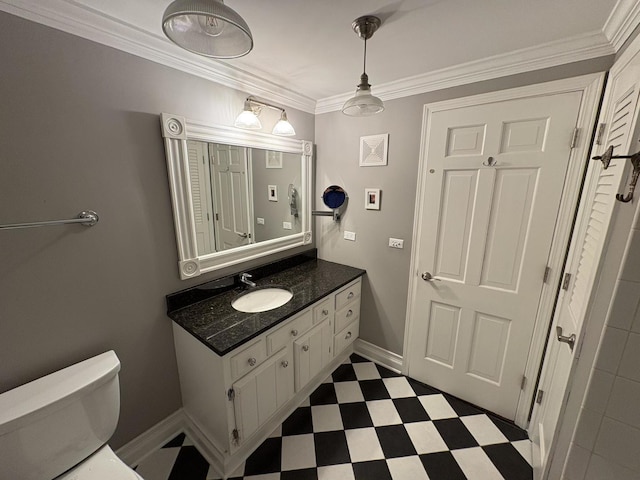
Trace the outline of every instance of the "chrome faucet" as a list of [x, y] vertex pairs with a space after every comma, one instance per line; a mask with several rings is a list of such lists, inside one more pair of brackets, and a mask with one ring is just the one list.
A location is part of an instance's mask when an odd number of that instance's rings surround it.
[[252, 275], [248, 273], [241, 273], [239, 278], [240, 282], [245, 284], [251, 287], [257, 287], [256, 283], [248, 279], [252, 278]]

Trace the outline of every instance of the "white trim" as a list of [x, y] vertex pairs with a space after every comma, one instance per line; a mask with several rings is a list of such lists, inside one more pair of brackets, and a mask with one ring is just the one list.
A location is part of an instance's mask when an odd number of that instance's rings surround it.
[[640, 1], [636, 0], [618, 0], [605, 24], [603, 28], [604, 33], [611, 43], [616, 52], [619, 50], [631, 35], [640, 22]]
[[[580, 129], [577, 147], [571, 151], [570, 165], [565, 182], [564, 191], [548, 263], [552, 270], [557, 272], [561, 271], [563, 256], [569, 243], [570, 228], [577, 205], [585, 158], [590, 148], [590, 135], [596, 118], [599, 96], [604, 80], [604, 74], [591, 74], [578, 77], [513, 89], [433, 103], [424, 106], [419, 164], [418, 173], [409, 283], [403, 352], [405, 356], [402, 373], [406, 375], [409, 370], [409, 340], [412, 334], [414, 311], [414, 294], [417, 278], [417, 255], [418, 238], [420, 234], [424, 191], [424, 176], [430, 119], [434, 112], [521, 98], [562, 93], [581, 90], [583, 96], [576, 126]], [[560, 277], [556, 275], [543, 288], [530, 351], [524, 374], [530, 379], [520, 397], [514, 423], [526, 427], [528, 413], [534, 392], [535, 381], [541, 361], [549, 319]]]
[[126, 444], [116, 451], [116, 455], [125, 463], [130, 466], [134, 467], [138, 465], [151, 454], [176, 436], [184, 431], [185, 421], [185, 415], [183, 409], [181, 408]]
[[[384, 84], [372, 86], [374, 93], [384, 101], [420, 94], [526, 72], [614, 54], [615, 51], [602, 32], [596, 31], [571, 38], [482, 59]], [[321, 99], [317, 103], [315, 113], [320, 114], [340, 110], [347, 99], [352, 96], [352, 92]]]
[[373, 344], [359, 338], [354, 341], [354, 352], [365, 358], [381, 365], [397, 373], [402, 371], [403, 360], [402, 356]]
[[86, 6], [67, 0], [0, 0], [0, 10], [19, 16], [140, 57], [217, 83], [238, 90], [248, 92], [263, 99], [309, 113], [314, 113], [316, 101], [306, 96], [292, 91], [275, 83], [223, 62], [203, 57], [183, 50], [162, 36], [156, 35]]

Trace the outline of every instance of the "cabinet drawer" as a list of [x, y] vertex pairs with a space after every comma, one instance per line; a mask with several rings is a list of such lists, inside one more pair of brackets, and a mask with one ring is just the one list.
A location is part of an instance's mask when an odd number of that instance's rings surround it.
[[327, 318], [331, 318], [334, 310], [333, 305], [333, 297], [330, 297], [324, 300], [317, 304], [313, 308], [313, 324], [315, 325]]
[[338, 355], [340, 353], [346, 348], [358, 337], [359, 333], [359, 319], [350, 324], [345, 328], [334, 336], [334, 355]]
[[348, 286], [344, 289], [335, 295], [335, 306], [336, 310], [340, 309], [346, 305], [350, 302], [360, 297], [361, 289], [361, 282], [359, 278], [357, 281]]
[[234, 380], [239, 378], [259, 365], [266, 357], [266, 347], [263, 339], [260, 339], [258, 342], [254, 343], [246, 348], [230, 357], [231, 375]]
[[359, 318], [360, 308], [360, 301], [349, 304], [336, 312], [335, 317], [335, 332], [339, 332], [349, 325], [350, 323]]
[[313, 319], [311, 310], [307, 310], [288, 322], [286, 324], [267, 336], [267, 344], [268, 354], [275, 352], [286, 345], [291, 341], [303, 334], [313, 326]]

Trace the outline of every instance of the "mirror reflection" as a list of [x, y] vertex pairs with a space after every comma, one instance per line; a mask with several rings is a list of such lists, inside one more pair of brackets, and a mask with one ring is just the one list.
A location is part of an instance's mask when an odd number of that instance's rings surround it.
[[303, 231], [303, 212], [301, 202], [302, 168], [299, 154], [195, 140], [187, 140], [189, 171], [198, 256], [219, 252], [300, 233]]

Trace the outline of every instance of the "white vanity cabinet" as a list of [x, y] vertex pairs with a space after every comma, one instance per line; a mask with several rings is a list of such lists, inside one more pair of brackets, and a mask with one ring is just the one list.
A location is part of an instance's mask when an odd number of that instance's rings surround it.
[[302, 311], [221, 357], [202, 342], [174, 322], [173, 329], [187, 432], [212, 464], [216, 465], [222, 474], [229, 474], [296, 408], [352, 352], [348, 348], [358, 335], [360, 303], [360, 277], [346, 286], [328, 295]]

